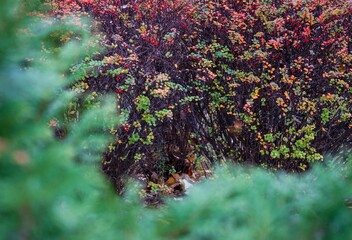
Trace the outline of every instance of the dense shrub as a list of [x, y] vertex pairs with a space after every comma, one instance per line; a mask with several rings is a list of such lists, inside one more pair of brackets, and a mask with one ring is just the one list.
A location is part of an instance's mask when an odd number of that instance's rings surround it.
[[138, 1], [58, 1], [52, 14], [85, 13], [96, 19], [95, 29], [99, 26], [104, 36], [103, 44], [107, 47], [107, 51], [87, 59], [72, 69], [79, 86], [85, 86], [89, 92], [106, 93], [116, 93], [119, 102], [118, 107], [126, 120], [120, 128], [110, 130], [116, 137], [116, 142], [108, 148], [103, 168], [113, 179], [130, 170], [155, 171], [160, 175], [166, 175], [171, 165], [178, 171], [188, 172], [194, 165], [194, 152], [198, 161], [205, 157], [212, 162], [227, 159], [291, 171], [305, 171], [311, 163], [322, 159], [322, 154], [337, 149], [340, 145], [351, 143], [351, 101], [352, 25], [352, 7], [350, 2], [340, 1], [212, 1], [160, 0]]

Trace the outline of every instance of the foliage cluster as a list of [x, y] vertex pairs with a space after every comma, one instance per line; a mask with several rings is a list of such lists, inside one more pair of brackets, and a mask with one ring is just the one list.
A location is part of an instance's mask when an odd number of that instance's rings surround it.
[[[304, 175], [273, 174], [259, 170], [251, 170], [226, 168], [216, 174], [217, 179], [207, 181], [182, 201], [175, 201], [160, 209], [154, 210], [143, 208], [133, 194], [126, 194], [126, 201], [120, 199], [108, 189], [96, 166], [89, 164], [92, 159], [97, 159], [104, 144], [98, 144], [102, 138], [102, 129], [113, 127], [115, 115], [113, 108], [106, 105], [87, 111], [80, 121], [72, 126], [67, 137], [58, 141], [49, 129], [59, 123], [51, 118], [59, 115], [74, 96], [74, 92], [63, 91], [69, 79], [63, 75], [69, 66], [80, 57], [86, 42], [86, 33], [73, 26], [63, 28], [51, 18], [41, 22], [27, 16], [17, 1], [5, 0], [0, 11], [1, 40], [0, 47], [0, 78], [3, 84], [0, 93], [0, 239], [210, 239], [250, 239], [254, 238], [267, 239], [348, 239], [352, 237], [352, 212], [346, 205], [346, 200], [351, 199], [352, 180], [351, 166], [335, 164], [333, 168], [316, 168]], [[56, 37], [57, 32], [66, 33], [72, 30], [81, 33], [81, 40], [68, 42], [60, 47]], [[90, 139], [97, 146], [95, 155], [91, 145], [87, 145]]]
[[[350, 1], [297, 1], [285, 0], [273, 1], [253, 0], [237, 1], [187, 0], [77, 1], [54, 1], [53, 14], [62, 16], [82, 11], [96, 20], [95, 29], [98, 25], [104, 36], [103, 44], [108, 48], [105, 52], [86, 59], [71, 69], [80, 86], [98, 94], [115, 93], [118, 99], [118, 107], [125, 120], [121, 127], [110, 130], [116, 137], [116, 142], [109, 147], [103, 167], [107, 174], [115, 178], [131, 169], [140, 169], [144, 171], [155, 171], [155, 166], [174, 166], [176, 170], [186, 172], [195, 162], [189, 160], [189, 156], [196, 152], [198, 161], [204, 156], [212, 162], [224, 159], [261, 165], [274, 169], [284, 169], [288, 171], [305, 171], [310, 163], [321, 159], [323, 154], [351, 141], [352, 119], [351, 85], [352, 43], [352, 6]], [[164, 175], [169, 167], [160, 167], [157, 174]]]
[[[0, 239], [85, 239], [96, 232], [103, 231], [104, 225], [102, 224], [89, 233], [84, 228], [95, 222], [94, 208], [98, 209], [97, 202], [102, 202], [101, 194], [109, 189], [94, 163], [101, 158], [102, 151], [108, 142], [104, 129], [115, 125], [117, 118], [113, 99], [108, 99], [109, 104], [93, 111], [87, 111], [79, 123], [69, 126], [70, 135], [58, 142], [52, 131], [63, 123], [64, 119], [60, 118], [69, 102], [75, 97], [74, 92], [63, 89], [69, 82], [65, 74], [71, 65], [78, 62], [87, 49], [89, 33], [77, 25], [59, 23], [55, 19], [45, 18], [29, 17], [27, 12], [38, 8], [36, 2], [6, 0], [1, 2], [0, 15], [0, 78], [1, 82], [0, 97]], [[61, 36], [73, 31], [80, 37], [79, 41], [70, 41], [63, 45], [59, 40]]]

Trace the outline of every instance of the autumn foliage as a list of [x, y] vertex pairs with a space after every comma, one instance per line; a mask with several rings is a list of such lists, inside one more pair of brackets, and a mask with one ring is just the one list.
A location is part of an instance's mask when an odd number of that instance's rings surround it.
[[115, 93], [119, 101], [118, 107], [124, 119], [122, 126], [109, 131], [116, 136], [116, 141], [107, 149], [103, 170], [114, 179], [130, 170], [156, 172], [160, 175], [165, 175], [172, 165], [178, 172], [188, 172], [200, 161], [216, 162], [224, 159], [291, 171], [307, 170], [310, 163], [322, 159], [322, 154], [335, 150], [340, 146], [351, 142], [352, 118], [351, 85], [352, 71], [352, 6], [350, 1], [315, 1], [285, 0], [270, 1], [250, 0], [238, 1], [190, 0], [78, 1], [51, 1], [53, 15], [86, 14], [95, 20], [93, 31], [100, 30], [105, 51], [86, 59], [71, 69], [78, 83], [74, 87], [84, 94], [89, 93], [99, 94]]

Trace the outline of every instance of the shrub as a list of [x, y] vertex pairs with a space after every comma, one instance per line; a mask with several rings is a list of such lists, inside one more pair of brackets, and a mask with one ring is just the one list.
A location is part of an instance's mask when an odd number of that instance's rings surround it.
[[346, 181], [341, 179], [338, 172], [346, 170], [345, 174], [350, 175], [349, 167], [335, 163], [334, 168], [323, 168], [315, 166], [312, 171], [301, 176], [297, 175], [288, 175], [284, 173], [271, 173], [257, 169], [244, 169], [237, 167], [223, 168], [217, 172], [218, 179], [207, 182], [193, 190], [188, 198], [180, 202], [172, 203], [165, 208], [163, 216], [158, 221], [157, 233], [160, 239], [252, 239], [258, 238], [263, 239], [310, 239], [318, 237], [330, 239], [338, 239], [352, 235], [349, 225], [352, 219], [350, 209], [346, 209], [346, 201], [351, 195], [345, 191], [351, 183], [350, 179]]
[[[100, 199], [103, 192], [110, 192], [107, 184], [93, 163], [100, 159], [103, 149], [107, 143], [107, 136], [102, 135], [104, 127], [112, 126], [116, 119], [113, 104], [105, 105], [98, 110], [87, 112], [77, 124], [71, 125], [69, 134], [65, 139], [58, 141], [53, 134], [53, 129], [62, 123], [63, 119], [60, 119], [66, 105], [74, 96], [73, 92], [63, 90], [68, 83], [68, 79], [62, 75], [71, 65], [79, 61], [87, 43], [87, 33], [78, 26], [57, 23], [55, 19], [28, 17], [27, 6], [23, 1], [2, 1], [0, 12], [1, 39], [0, 46], [0, 77], [2, 85], [0, 89], [0, 210], [0, 239], [78, 239], [97, 238], [105, 228], [102, 221], [100, 225], [96, 221], [99, 215], [94, 213], [97, 202], [115, 202], [114, 194], [106, 194], [105, 199]], [[71, 41], [63, 45], [56, 39], [72, 31], [81, 36], [81, 41]], [[97, 223], [96, 228], [91, 231], [84, 226]], [[112, 211], [110, 207], [99, 212]], [[30, 9], [36, 7], [31, 2]]]
[[95, 19], [104, 35], [104, 44], [107, 50], [84, 61], [72, 69], [73, 75], [89, 87], [89, 91], [104, 94], [108, 92], [117, 94], [118, 106], [126, 121], [120, 127], [111, 131], [117, 137], [115, 142], [106, 153], [103, 170], [114, 179], [118, 179], [120, 175], [134, 171], [157, 172], [160, 176], [166, 174], [171, 165], [178, 171], [187, 172], [196, 163], [188, 157], [197, 154], [197, 161], [206, 158], [212, 162], [226, 159], [290, 171], [303, 171], [309, 168], [310, 163], [322, 159], [322, 154], [335, 150], [340, 146], [351, 142], [351, 38], [351, 3], [338, 1], [235, 1], [151, 1], [68, 1], [54, 9], [59, 14], [70, 12], [84, 12]]

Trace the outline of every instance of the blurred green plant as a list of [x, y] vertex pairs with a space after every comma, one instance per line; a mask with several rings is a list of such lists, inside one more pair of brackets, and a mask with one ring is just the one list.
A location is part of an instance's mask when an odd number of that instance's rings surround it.
[[[69, 67], [90, 51], [88, 47], [89, 34], [76, 25], [68, 24], [53, 19], [30, 16], [26, 11], [26, 2], [7, 0], [2, 2], [0, 10], [0, 77], [1, 81], [0, 98], [0, 239], [95, 239], [108, 228], [94, 209], [100, 212], [104, 211], [104, 204], [116, 200], [109, 187], [95, 165], [109, 139], [103, 133], [103, 129], [116, 125], [117, 119], [113, 99], [108, 99], [109, 104], [101, 104], [100, 108], [85, 112], [78, 122], [70, 124], [68, 136], [58, 141], [53, 134], [55, 129], [60, 127], [60, 117], [68, 104], [75, 96], [76, 92], [63, 90], [69, 84], [68, 77], [63, 76]], [[64, 34], [71, 31], [81, 36], [80, 41], [57, 42], [53, 33]], [[84, 229], [92, 224], [96, 226], [91, 231]], [[125, 214], [126, 220], [133, 210]], [[101, 221], [101, 226], [93, 224], [97, 221]], [[106, 212], [114, 211], [110, 206]], [[35, 8], [32, 3], [29, 9]]]
[[[351, 167], [351, 162], [343, 163], [334, 161], [327, 167], [315, 166], [313, 170], [301, 175], [294, 175], [283, 173], [273, 173], [260, 169], [253, 169], [229, 166], [218, 169], [215, 179], [204, 183], [194, 189], [188, 198], [180, 202], [173, 202], [164, 209], [162, 217], [158, 219], [159, 225], [156, 229], [159, 239], [348, 239], [352, 237], [352, 231], [350, 227], [352, 220], [352, 210], [347, 205], [352, 196], [351, 187], [352, 182]], [[352, 157], [350, 153], [349, 157], [345, 155], [345, 160]]]

